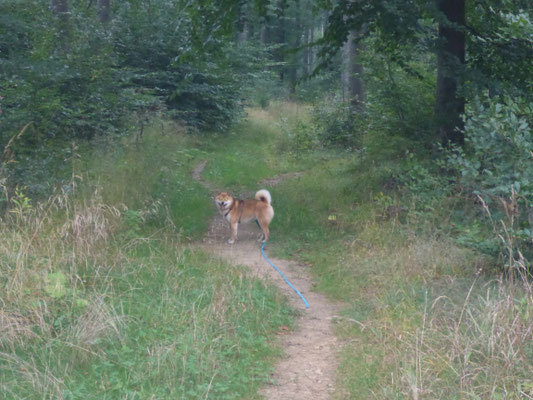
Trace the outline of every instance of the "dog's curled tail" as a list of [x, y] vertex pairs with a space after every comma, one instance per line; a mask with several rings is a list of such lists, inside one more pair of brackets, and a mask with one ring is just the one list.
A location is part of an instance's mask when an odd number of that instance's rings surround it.
[[260, 189], [255, 195], [255, 199], [261, 201], [265, 202], [270, 205], [272, 201], [270, 192], [269, 191], [265, 189]]

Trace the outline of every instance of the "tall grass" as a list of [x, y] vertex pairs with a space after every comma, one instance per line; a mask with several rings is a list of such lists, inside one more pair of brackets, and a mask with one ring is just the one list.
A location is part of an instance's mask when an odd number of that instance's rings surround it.
[[138, 143], [124, 143], [112, 152], [106, 149], [78, 150], [81, 158], [72, 163], [72, 182], [48, 201], [36, 204], [19, 191], [11, 209], [0, 226], [0, 399], [94, 399], [129, 398], [188, 399], [211, 398], [221, 399], [254, 398], [258, 387], [268, 379], [272, 364], [279, 351], [271, 337], [279, 326], [292, 324], [290, 310], [284, 298], [273, 287], [248, 277], [245, 270], [224, 263], [189, 246], [189, 239], [201, 236], [211, 215], [210, 200], [206, 190], [190, 180], [190, 173], [194, 167], [198, 153], [190, 139], [177, 134], [162, 136], [153, 129]]
[[[405, 167], [398, 155], [403, 150], [388, 145], [386, 158], [378, 150], [387, 138], [378, 135], [361, 140], [369, 151], [356, 154], [302, 146], [299, 138], [311, 136], [314, 128], [308, 107], [275, 103], [267, 110], [251, 110], [248, 119], [226, 137], [192, 138], [172, 133], [148, 132], [139, 144], [125, 142], [111, 150], [103, 146], [73, 163], [73, 182], [59, 195], [40, 205], [32, 204], [21, 190], [9, 218], [0, 225], [0, 276], [2, 289], [0, 307], [0, 395], [4, 398], [217, 398], [256, 398], [256, 387], [266, 380], [276, 349], [268, 339], [279, 325], [291, 324], [290, 314], [283, 298], [272, 288], [248, 278], [242, 269], [229, 266], [188, 246], [189, 241], [200, 237], [212, 212], [208, 191], [189, 177], [199, 160], [208, 160], [203, 176], [214, 186], [238, 193], [256, 191], [263, 179], [287, 172], [299, 171], [271, 188], [276, 215], [271, 227], [271, 252], [297, 259], [309, 266], [318, 290], [346, 304], [334, 321], [344, 346], [339, 349], [338, 399], [533, 399], [533, 301], [530, 280], [508, 280], [494, 272], [495, 260], [460, 245], [451, 234], [449, 213], [442, 209], [458, 203], [449, 192], [432, 197], [428, 211], [404, 197], [394, 173]], [[516, 271], [526, 271], [527, 261], [513, 253]]]
[[[447, 192], [435, 194], [431, 208], [423, 209], [405, 196], [396, 177], [406, 166], [400, 155], [401, 149], [388, 147], [384, 136], [363, 137], [366, 150], [362, 155], [315, 149], [292, 159], [292, 167], [305, 171], [303, 175], [281, 183], [272, 189], [276, 216], [271, 228], [271, 250], [284, 257], [295, 257], [310, 267], [316, 281], [315, 289], [347, 304], [336, 320], [337, 332], [347, 343], [339, 353], [338, 388], [337, 399], [533, 399], [533, 302], [530, 282], [526, 279], [508, 280], [499, 275], [494, 267], [496, 260], [460, 245], [451, 234], [449, 209], [462, 203]], [[298, 118], [293, 111], [292, 125], [286, 121], [287, 129], [272, 139], [278, 142], [273, 148], [290, 158], [292, 141], [289, 135]], [[514, 253], [512, 259], [525, 264], [512, 270], [527, 271], [527, 262]], [[304, 117], [305, 124], [313, 131], [309, 117]], [[272, 115], [279, 115], [280, 109], [271, 108]], [[376, 149], [387, 147], [387, 156]]]
[[161, 130], [158, 120], [139, 140], [130, 138], [114, 143], [106, 142], [88, 149], [92, 156], [73, 160], [73, 175], [84, 184], [79, 184], [82, 197], [87, 197], [96, 192], [105, 204], [114, 204], [128, 209], [131, 222], [138, 219], [164, 224], [169, 223], [176, 225], [180, 235], [197, 240], [206, 230], [209, 218], [213, 213], [209, 192], [199, 183], [190, 178], [196, 162], [206, 156], [201, 149], [201, 142], [181, 131], [179, 127], [167, 124]]
[[238, 126], [228, 135], [206, 142], [202, 149], [208, 154], [204, 177], [217, 187], [237, 193], [257, 190], [260, 183], [266, 179], [284, 173], [303, 170], [313, 160], [295, 160], [290, 154], [292, 143], [290, 137], [296, 132], [298, 121], [310, 119], [306, 111], [310, 108], [292, 103], [283, 103], [273, 102], [269, 110], [257, 109], [249, 109], [246, 121]]
[[[376, 166], [370, 174], [359, 160], [325, 159], [313, 169], [309, 169], [305, 177], [284, 183], [274, 191], [278, 199], [276, 221], [272, 228], [272, 237], [279, 255], [296, 257], [309, 266], [316, 279], [316, 288], [343, 302], [347, 305], [337, 318], [337, 333], [349, 343], [340, 351], [337, 398], [364, 399], [527, 399], [533, 395], [533, 304], [530, 283], [525, 279], [518, 282], [509, 282], [494, 274], [493, 260], [460, 246], [438, 225], [417, 225], [420, 220], [417, 215], [410, 216], [409, 206], [400, 206], [399, 200], [384, 194], [390, 165]], [[402, 210], [398, 213], [388, 213], [393, 206]], [[435, 217], [428, 219], [438, 224], [442, 219]]]

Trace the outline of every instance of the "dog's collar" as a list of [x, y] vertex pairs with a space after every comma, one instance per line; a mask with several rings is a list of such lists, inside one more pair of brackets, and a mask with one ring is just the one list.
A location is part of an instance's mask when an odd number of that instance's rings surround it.
[[231, 206], [224, 215], [224, 217], [227, 217], [230, 212], [231, 212], [235, 205], [238, 201], [239, 200], [234, 200]]

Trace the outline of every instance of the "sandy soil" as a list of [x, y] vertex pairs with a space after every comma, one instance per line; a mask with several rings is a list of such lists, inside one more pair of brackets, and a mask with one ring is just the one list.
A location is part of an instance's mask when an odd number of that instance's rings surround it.
[[[323, 296], [312, 291], [313, 282], [306, 267], [294, 262], [269, 257], [271, 261], [302, 294], [311, 306], [307, 309], [300, 297], [286, 283], [261, 255], [260, 244], [257, 240], [259, 229], [254, 223], [239, 226], [238, 241], [233, 245], [226, 244], [230, 234], [229, 225], [223, 220], [222, 216], [218, 216], [211, 224], [202, 246], [206, 250], [230, 262], [248, 267], [252, 275], [271, 281], [286, 294], [294, 308], [300, 311], [297, 320], [297, 330], [290, 332], [282, 332], [280, 338], [286, 355], [277, 366], [269, 384], [259, 391], [266, 399], [309, 400], [331, 399], [334, 389], [335, 374], [337, 363], [336, 356], [339, 344], [332, 330], [332, 319], [336, 315], [338, 307]], [[194, 170], [194, 178], [202, 182], [201, 174], [207, 162], [202, 162]], [[273, 179], [271, 184], [277, 184], [281, 179]], [[291, 179], [294, 175], [287, 175], [286, 179]], [[275, 210], [275, 198], [272, 204]], [[265, 250], [268, 256], [268, 245]]]

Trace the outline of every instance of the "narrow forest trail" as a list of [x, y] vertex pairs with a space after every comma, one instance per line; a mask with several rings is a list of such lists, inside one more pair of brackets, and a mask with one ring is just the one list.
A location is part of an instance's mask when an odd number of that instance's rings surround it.
[[[313, 283], [306, 266], [293, 262], [269, 257], [272, 262], [281, 270], [286, 277], [304, 296], [311, 307], [307, 309], [298, 295], [290, 288], [279, 274], [268, 263], [263, 257], [260, 250], [260, 244], [257, 240], [258, 228], [254, 223], [241, 225], [237, 242], [233, 245], [226, 244], [230, 232], [229, 227], [219, 214], [211, 223], [202, 245], [203, 249], [229, 262], [246, 266], [253, 276], [270, 281], [286, 294], [293, 308], [299, 311], [296, 330], [292, 332], [280, 332], [282, 345], [284, 350], [284, 357], [276, 367], [269, 384], [260, 390], [260, 394], [270, 400], [286, 399], [291, 400], [323, 400], [331, 398], [335, 390], [335, 373], [337, 366], [338, 341], [332, 330], [332, 321], [337, 311], [338, 307], [323, 296], [311, 290]], [[194, 170], [193, 177], [204, 185], [214, 194], [217, 190], [201, 179], [201, 174], [207, 162], [203, 161]], [[262, 188], [274, 185], [282, 180], [294, 178], [298, 174], [288, 174], [263, 182]], [[268, 256], [268, 245], [265, 252]], [[273, 202], [274, 210], [276, 198]]]

